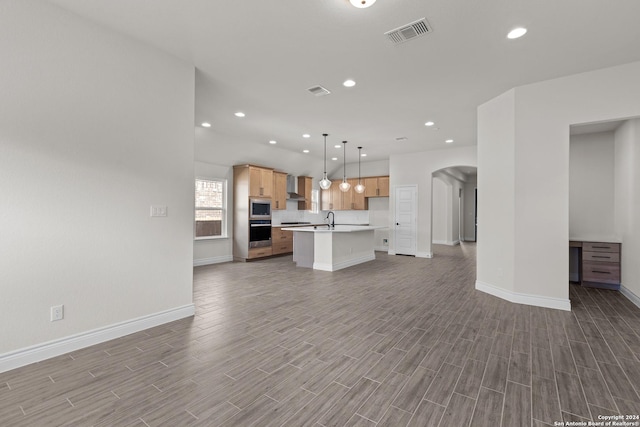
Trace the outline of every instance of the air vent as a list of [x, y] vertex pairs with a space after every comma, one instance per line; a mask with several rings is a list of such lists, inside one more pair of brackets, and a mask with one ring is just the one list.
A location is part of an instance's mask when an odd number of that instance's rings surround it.
[[309, 92], [315, 96], [324, 96], [330, 94], [331, 92], [327, 89], [321, 86], [315, 86], [307, 89]]
[[403, 136], [404, 137], [398, 137], [394, 139], [397, 141], [404, 141], [408, 140], [408, 138]]
[[399, 44], [404, 42], [426, 34], [432, 32], [432, 29], [424, 17], [421, 19], [416, 21], [385, 33], [389, 40], [395, 44]]

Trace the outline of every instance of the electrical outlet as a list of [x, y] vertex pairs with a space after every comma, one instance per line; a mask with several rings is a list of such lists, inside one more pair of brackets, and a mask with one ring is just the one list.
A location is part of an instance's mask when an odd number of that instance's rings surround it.
[[388, 239], [384, 238], [383, 241], [383, 245], [386, 246], [388, 245]]
[[51, 322], [61, 320], [64, 318], [64, 305], [58, 305], [56, 306], [52, 306], [50, 310], [51, 310]]

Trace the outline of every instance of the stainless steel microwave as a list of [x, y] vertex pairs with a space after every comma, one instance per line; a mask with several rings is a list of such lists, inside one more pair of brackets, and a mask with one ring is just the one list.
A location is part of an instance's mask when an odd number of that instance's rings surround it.
[[250, 207], [249, 213], [250, 219], [271, 219], [271, 199], [253, 199], [253, 197], [250, 201]]

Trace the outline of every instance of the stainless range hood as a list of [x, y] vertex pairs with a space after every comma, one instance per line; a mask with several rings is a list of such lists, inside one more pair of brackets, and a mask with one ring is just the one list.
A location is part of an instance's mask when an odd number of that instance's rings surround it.
[[305, 197], [298, 194], [297, 187], [297, 177], [292, 175], [287, 175], [287, 194], [288, 192], [287, 200], [298, 201], [304, 201]]

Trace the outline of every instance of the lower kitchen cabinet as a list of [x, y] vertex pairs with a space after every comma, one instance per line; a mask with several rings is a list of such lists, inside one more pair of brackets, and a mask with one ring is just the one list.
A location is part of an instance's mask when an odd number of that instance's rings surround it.
[[289, 231], [284, 231], [279, 227], [272, 227], [272, 254], [275, 255], [293, 253], [293, 232]]

